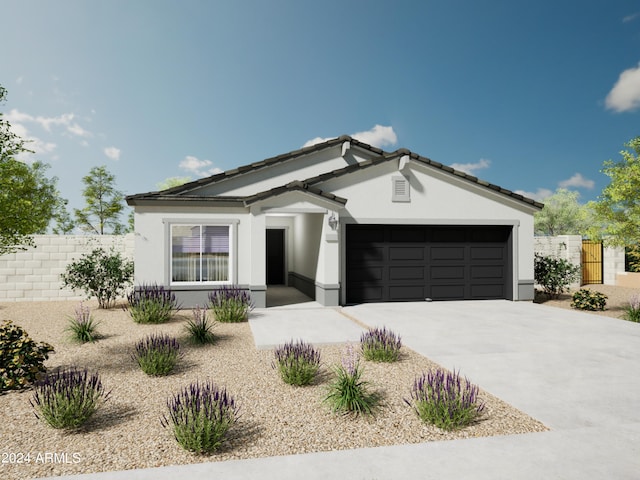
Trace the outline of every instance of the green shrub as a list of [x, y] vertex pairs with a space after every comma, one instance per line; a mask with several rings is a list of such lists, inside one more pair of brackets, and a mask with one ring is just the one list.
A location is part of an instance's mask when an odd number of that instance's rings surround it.
[[135, 352], [132, 356], [146, 375], [158, 376], [167, 375], [174, 369], [179, 357], [179, 344], [177, 340], [167, 335], [154, 335], [152, 334], [139, 341], [136, 345]]
[[89, 374], [87, 369], [79, 369], [72, 367], [67, 369], [62, 369], [47, 375], [43, 380], [36, 383], [34, 396], [30, 402], [37, 412], [36, 417], [41, 418], [52, 427], [58, 429], [75, 429], [83, 425], [95, 412], [100, 405], [108, 399], [109, 394], [104, 388], [97, 373]]
[[400, 337], [385, 328], [374, 328], [362, 334], [360, 342], [363, 357], [367, 360], [379, 362], [394, 362], [398, 360], [401, 347], [402, 346]]
[[588, 289], [580, 289], [573, 294], [570, 306], [576, 309], [594, 311], [601, 311], [605, 309], [607, 297], [605, 294]]
[[638, 323], [640, 321], [640, 295], [635, 294], [629, 301], [629, 303], [624, 309], [625, 313], [623, 317], [627, 320]]
[[125, 290], [133, 283], [134, 263], [123, 258], [120, 253], [113, 250], [107, 252], [101, 248], [96, 248], [92, 252], [69, 264], [61, 277], [63, 287], [84, 291], [88, 297], [97, 297], [100, 308], [109, 308], [115, 305], [116, 297], [123, 295]]
[[314, 379], [320, 367], [320, 352], [311, 345], [300, 340], [296, 342], [292, 341], [278, 347], [274, 351], [274, 363], [271, 365], [278, 370], [283, 381], [288, 384], [298, 386], [309, 385]]
[[175, 295], [168, 289], [154, 284], [152, 285], [142, 285], [127, 295], [128, 303], [128, 311], [135, 323], [152, 324], [166, 323], [179, 308]]
[[447, 372], [441, 369], [436, 369], [415, 379], [411, 392], [411, 400], [404, 400], [408, 405], [412, 406], [422, 421], [431, 424], [448, 431], [457, 429], [473, 423], [484, 410], [484, 403], [478, 400], [479, 388], [471, 383], [466, 379], [462, 380], [458, 372]]
[[551, 298], [556, 298], [567, 289], [571, 283], [578, 280], [580, 271], [578, 267], [563, 259], [558, 259], [553, 257], [536, 254], [534, 261], [534, 274], [535, 282], [542, 287], [544, 292]]
[[226, 285], [209, 293], [210, 307], [214, 314], [215, 318], [218, 322], [229, 323], [234, 323], [247, 321], [249, 313], [253, 308], [253, 304], [250, 297], [249, 293], [235, 285], [227, 286]]
[[358, 357], [352, 345], [348, 345], [346, 352], [342, 359], [342, 364], [336, 367], [334, 370], [336, 377], [329, 387], [329, 392], [323, 401], [328, 402], [334, 412], [342, 412], [346, 414], [373, 414], [379, 402], [380, 398], [378, 394], [369, 391], [369, 384], [362, 379], [363, 370], [360, 366]]
[[221, 389], [209, 382], [205, 383], [193, 383], [168, 399], [167, 404], [169, 412], [168, 416], [163, 416], [161, 422], [165, 428], [171, 428], [178, 443], [186, 450], [200, 454], [212, 453], [221, 446], [229, 429], [236, 421], [238, 414], [238, 407], [233, 397], [227, 393], [226, 389]]
[[193, 318], [187, 322], [186, 329], [189, 334], [191, 339], [194, 343], [202, 345], [209, 343], [213, 343], [215, 339], [212, 330], [215, 324], [207, 318], [207, 309], [202, 309], [197, 305], [195, 309], [193, 309]]
[[69, 318], [69, 324], [66, 330], [71, 333], [72, 339], [76, 340], [83, 343], [96, 341], [99, 337], [96, 330], [98, 324], [92, 316], [89, 308], [81, 302], [75, 310], [75, 316]]
[[46, 372], [44, 363], [50, 353], [54, 351], [53, 347], [47, 343], [35, 343], [21, 327], [7, 320], [0, 327], [0, 393], [8, 390], [25, 388], [38, 379]]

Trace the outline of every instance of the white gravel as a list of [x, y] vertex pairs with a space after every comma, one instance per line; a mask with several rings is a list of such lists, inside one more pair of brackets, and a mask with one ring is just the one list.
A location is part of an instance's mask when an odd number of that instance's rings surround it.
[[[355, 418], [333, 414], [322, 401], [331, 377], [331, 366], [340, 362], [342, 346], [320, 346], [324, 373], [314, 386], [298, 388], [284, 384], [271, 366], [273, 351], [255, 349], [249, 324], [216, 324], [217, 343], [200, 348], [187, 343], [183, 325], [191, 313], [186, 310], [164, 325], [137, 325], [123, 309], [98, 310], [90, 303], [103, 338], [95, 343], [82, 345], [70, 341], [64, 329], [78, 302], [60, 302], [0, 303], [0, 321], [10, 319], [22, 326], [33, 339], [50, 343], [56, 348], [46, 364], [48, 368], [74, 365], [99, 371], [105, 388], [112, 390], [110, 399], [80, 431], [69, 433], [54, 430], [36, 418], [29, 402], [33, 391], [14, 391], [0, 396], [0, 479], [16, 479], [195, 463], [333, 450], [543, 431], [547, 427], [482, 390], [481, 397], [486, 403], [486, 411], [481, 422], [456, 432], [446, 432], [421, 423], [411, 408], [404, 403], [415, 376], [436, 366], [433, 362], [404, 347], [401, 362], [393, 364], [364, 363], [365, 379], [383, 395], [384, 402], [376, 416]], [[183, 450], [160, 422], [169, 395], [193, 381], [208, 379], [226, 388], [240, 403], [241, 416], [230, 432], [228, 440], [220, 451], [206, 456], [194, 455]], [[167, 377], [153, 378], [141, 372], [130, 356], [135, 341], [155, 331], [178, 336], [183, 346], [184, 356], [175, 372]]]

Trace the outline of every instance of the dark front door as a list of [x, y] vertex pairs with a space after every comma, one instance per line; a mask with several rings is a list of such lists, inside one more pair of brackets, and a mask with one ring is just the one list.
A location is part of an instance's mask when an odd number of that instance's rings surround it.
[[346, 303], [401, 301], [487, 299], [512, 299], [511, 276], [511, 226], [434, 226], [412, 225], [348, 225], [346, 232]]
[[266, 281], [267, 285], [281, 285], [285, 284], [285, 242], [284, 229], [266, 229]]

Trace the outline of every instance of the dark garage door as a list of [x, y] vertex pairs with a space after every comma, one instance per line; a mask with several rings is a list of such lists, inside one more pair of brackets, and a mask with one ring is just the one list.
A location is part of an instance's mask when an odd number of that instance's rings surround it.
[[346, 303], [435, 300], [496, 299], [512, 299], [510, 238], [512, 226], [417, 226], [395, 225], [346, 225]]

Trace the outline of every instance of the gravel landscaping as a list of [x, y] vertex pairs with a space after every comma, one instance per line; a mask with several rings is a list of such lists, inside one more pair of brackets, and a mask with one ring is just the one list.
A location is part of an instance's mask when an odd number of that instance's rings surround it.
[[[99, 371], [104, 385], [111, 392], [110, 399], [81, 430], [71, 433], [58, 432], [36, 418], [29, 402], [33, 391], [13, 391], [0, 396], [0, 452], [2, 456], [1, 479], [18, 479], [67, 474], [97, 472], [302, 453], [544, 431], [544, 425], [482, 390], [480, 396], [487, 406], [480, 422], [458, 431], [446, 432], [421, 423], [413, 410], [404, 403], [415, 377], [437, 365], [403, 346], [399, 362], [390, 364], [364, 363], [364, 377], [383, 397], [383, 404], [375, 417], [346, 417], [332, 413], [328, 405], [322, 403], [331, 377], [331, 366], [339, 363], [344, 345], [319, 346], [322, 357], [321, 375], [313, 386], [294, 387], [284, 384], [272, 366], [273, 350], [256, 350], [249, 324], [217, 324], [214, 331], [218, 341], [213, 345], [197, 346], [188, 343], [183, 327], [192, 313], [185, 310], [164, 325], [138, 325], [122, 309], [98, 310], [95, 303], [89, 302], [103, 337], [96, 343], [80, 344], [70, 341], [64, 329], [78, 302], [0, 303], [0, 321], [10, 319], [25, 329], [32, 339], [51, 343], [56, 348], [46, 364], [49, 369], [74, 365]], [[211, 455], [201, 456], [185, 452], [159, 420], [167, 412], [166, 401], [169, 396], [195, 380], [210, 380], [227, 388], [240, 405], [241, 418], [232, 428], [222, 449]], [[179, 337], [184, 355], [171, 375], [164, 377], [150, 377], [144, 374], [130, 357], [135, 342], [151, 333], [165, 333]]]

